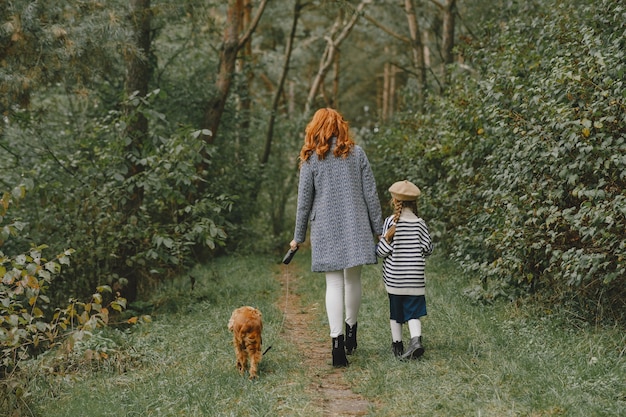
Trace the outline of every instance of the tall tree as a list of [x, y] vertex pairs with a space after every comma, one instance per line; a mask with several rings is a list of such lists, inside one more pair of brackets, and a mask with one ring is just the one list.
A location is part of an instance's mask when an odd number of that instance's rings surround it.
[[300, 17], [300, 13], [302, 8], [301, 4], [301, 0], [295, 0], [292, 25], [290, 33], [285, 50], [285, 55], [283, 67], [280, 80], [273, 99], [270, 117], [266, 134], [264, 150], [261, 159], [261, 164], [266, 164], [269, 159], [273, 137], [274, 126], [280, 100], [281, 96], [283, 95], [284, 85], [289, 69], [294, 42], [298, 21]]
[[423, 105], [424, 97], [427, 88], [426, 79], [427, 69], [425, 63], [425, 51], [421, 36], [421, 32], [413, 2], [413, 0], [405, 0], [405, 8], [411, 40], [414, 65], [417, 73], [417, 81], [419, 93], [419, 106]]
[[244, 0], [229, 0], [228, 2], [226, 23], [223, 41], [219, 55], [220, 55], [218, 73], [216, 79], [214, 96], [208, 101], [204, 121], [204, 128], [209, 130], [210, 134], [205, 136], [205, 140], [209, 143], [213, 143], [217, 135], [218, 128], [223, 114], [235, 72], [238, 53], [246, 44], [254, 31], [262, 15], [268, 0], [262, 0], [254, 18], [247, 29], [246, 33], [240, 37], [240, 30], [244, 16]]
[[456, 4], [456, 0], [447, 0], [443, 10], [443, 34], [442, 57], [443, 64], [451, 64], [453, 61], [453, 55], [455, 28]]
[[[237, 72], [243, 74], [245, 78], [245, 82], [243, 85], [240, 101], [240, 110], [242, 114], [242, 118], [240, 136], [238, 140], [244, 139], [248, 136], [247, 132], [250, 125], [250, 111], [252, 103], [251, 93], [252, 95], [251, 87], [255, 73], [249, 69], [252, 63], [253, 56], [252, 49], [252, 38], [249, 38], [245, 43], [242, 49], [241, 57], [238, 61]], [[252, 17], [252, 0], [244, 0], [243, 9], [244, 13], [241, 21], [242, 25], [239, 32], [242, 32], [245, 28], [250, 26]]]
[[440, 10], [442, 14], [443, 27], [442, 28], [442, 45], [441, 49], [442, 81], [445, 85], [447, 82], [447, 66], [454, 61], [453, 51], [454, 47], [455, 27], [456, 14], [457, 14], [456, 0], [445, 0], [444, 5], [435, 0], [432, 1]]
[[[125, 57], [126, 70], [125, 85], [125, 92], [127, 97], [137, 97], [142, 98], [147, 96], [152, 69], [150, 64], [151, 42], [151, 17], [150, 0], [131, 0], [129, 18], [135, 41], [135, 48], [128, 48]], [[130, 99], [125, 109], [128, 120], [125, 132], [130, 140], [126, 148], [127, 153], [136, 156], [135, 162], [140, 157], [143, 146], [148, 137], [148, 121], [144, 114], [134, 105], [130, 104]], [[136, 189], [130, 199], [134, 209], [138, 208], [141, 204], [142, 189]], [[140, 165], [130, 160], [128, 177], [136, 175], [142, 169]]]
[[366, 5], [371, 3], [371, 0], [362, 0], [353, 12], [347, 21], [342, 21], [342, 14], [338, 15], [329, 34], [325, 39], [327, 42], [325, 50], [319, 62], [319, 68], [309, 90], [304, 110], [305, 118], [310, 112], [314, 101], [320, 89], [329, 70], [335, 61], [335, 57], [341, 44], [348, 36], [354, 27], [362, 13]]
[[[150, 0], [130, 0], [130, 13], [129, 18], [135, 42], [136, 49], [128, 50], [125, 55], [126, 65], [125, 92], [127, 96], [138, 95], [143, 98], [147, 93], [152, 69], [150, 64], [151, 42], [151, 20], [152, 12], [150, 8]], [[145, 136], [147, 132], [147, 118], [140, 114], [129, 125], [126, 132], [132, 136]]]
[[[141, 159], [149, 138], [148, 121], [139, 105], [132, 104], [134, 96], [141, 99], [147, 95], [152, 69], [150, 64], [151, 38], [151, 22], [152, 12], [150, 6], [150, 0], [131, 0], [129, 18], [135, 42], [134, 48], [129, 48], [125, 55], [126, 74], [125, 79], [125, 92], [128, 97], [125, 108], [126, 117], [128, 121], [125, 132], [128, 139], [126, 147], [126, 160], [128, 165], [127, 178], [131, 178], [143, 171], [143, 165], [138, 163]], [[134, 187], [129, 190], [129, 195], [123, 211], [128, 221], [136, 215], [142, 204], [145, 190], [133, 180]], [[128, 284], [124, 289], [124, 296], [133, 301], [137, 297], [138, 276], [134, 273], [125, 273]], [[134, 242], [127, 242], [127, 247], [122, 248], [130, 253], [124, 255], [133, 255], [137, 246]]]

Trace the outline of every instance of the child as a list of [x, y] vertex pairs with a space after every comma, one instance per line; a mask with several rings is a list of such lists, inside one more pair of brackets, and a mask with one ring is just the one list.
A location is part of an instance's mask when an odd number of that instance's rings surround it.
[[[433, 248], [432, 241], [425, 221], [417, 216], [416, 198], [422, 193], [417, 186], [407, 180], [394, 183], [389, 189], [392, 196], [391, 202], [395, 213], [384, 220], [382, 236], [377, 246], [377, 255], [383, 259], [383, 280], [389, 297], [390, 315], [390, 323], [392, 338], [392, 348], [395, 356], [404, 359], [412, 359], [420, 357], [425, 351], [422, 345], [420, 318], [426, 315], [425, 290], [425, 257], [431, 255]], [[402, 324], [408, 322], [411, 338], [409, 345], [405, 353], [402, 338]]]

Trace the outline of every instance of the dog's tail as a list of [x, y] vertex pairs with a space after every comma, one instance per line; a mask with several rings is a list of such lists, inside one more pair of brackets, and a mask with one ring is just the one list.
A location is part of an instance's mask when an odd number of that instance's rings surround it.
[[[261, 348], [262, 344], [262, 339], [259, 335], [259, 339], [257, 344], [257, 336], [255, 335], [253, 336], [249, 334], [248, 334], [244, 337], [243, 342], [243, 348], [249, 347], [256, 347]], [[272, 347], [270, 344], [262, 353], [262, 355], [265, 355]]]

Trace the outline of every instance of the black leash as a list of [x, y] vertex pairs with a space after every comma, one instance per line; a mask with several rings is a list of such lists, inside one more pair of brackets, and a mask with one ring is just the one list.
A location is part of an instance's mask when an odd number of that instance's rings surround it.
[[[291, 248], [282, 261], [286, 265], [290, 262], [298, 248], [295, 250], [291, 250]], [[289, 295], [289, 278], [287, 278], [285, 286], [286, 297], [285, 300], [285, 309], [287, 308]], [[286, 312], [287, 311], [283, 310], [283, 315], [281, 324], [277, 330], [276, 334], [278, 334], [282, 329], [284, 325], [286, 317]], [[269, 345], [262, 354], [265, 355], [272, 347], [272, 345]]]

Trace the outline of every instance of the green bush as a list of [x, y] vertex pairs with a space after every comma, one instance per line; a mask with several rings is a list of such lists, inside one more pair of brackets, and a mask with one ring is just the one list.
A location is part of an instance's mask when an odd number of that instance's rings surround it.
[[[74, 253], [74, 249], [67, 249], [51, 260], [44, 259], [43, 252], [48, 246], [40, 245], [32, 248], [25, 253], [12, 256], [0, 252], [0, 377], [4, 377], [11, 373], [20, 363], [45, 350], [64, 342], [69, 344], [69, 351], [75, 341], [82, 339], [85, 333], [109, 322], [110, 309], [120, 312], [126, 307], [126, 300], [118, 296], [110, 297], [105, 294], [113, 292], [109, 286], [99, 286], [87, 304], [71, 297], [67, 306], [60, 308], [52, 308], [48, 294], [54, 279], [60, 274], [62, 265], [69, 265], [70, 256]], [[15, 199], [23, 198], [26, 187], [20, 186], [11, 193], [5, 193], [0, 201], [0, 222], [5, 219], [9, 207]], [[10, 236], [19, 233], [19, 227], [13, 222], [3, 226], [3, 242]]]
[[[18, 413], [22, 410], [25, 399], [29, 396], [28, 379], [23, 373], [21, 367], [40, 354], [57, 349], [65, 360], [60, 362], [67, 366], [76, 357], [98, 362], [113, 353], [110, 340], [102, 337], [96, 330], [108, 326], [126, 307], [126, 300], [113, 292], [109, 285], [99, 286], [86, 303], [71, 297], [63, 307], [54, 307], [49, 295], [61, 274], [61, 268], [69, 266], [74, 249], [66, 249], [50, 260], [44, 258], [43, 253], [47, 245], [32, 246], [25, 254], [9, 255], [0, 250], [0, 408]], [[23, 223], [7, 220], [8, 209], [15, 202], [24, 198], [27, 188], [22, 185], [15, 188], [12, 193], [4, 193], [0, 201], [0, 223], [2, 227], [0, 247], [11, 237], [18, 236], [23, 228]], [[127, 318], [124, 323], [132, 324], [149, 321], [149, 316]]]
[[394, 130], [382, 135], [378, 148], [385, 151], [384, 162], [375, 167], [388, 182], [405, 175], [425, 188], [424, 210], [435, 236], [450, 243], [452, 253], [467, 269], [482, 276], [484, 287], [474, 295], [487, 300], [498, 296], [515, 297], [523, 292], [536, 292], [549, 299], [568, 304], [589, 319], [625, 319], [626, 255], [626, 98], [624, 94], [626, 29], [626, 10], [611, 0], [584, 6], [554, 2], [518, 18], [489, 27], [482, 38], [464, 46], [462, 50], [469, 66], [478, 72], [471, 78], [461, 66], [455, 70], [445, 97], [431, 100], [427, 115], [406, 112], [399, 116]]
[[[216, 166], [214, 162], [215, 149], [205, 144], [197, 131], [184, 126], [172, 127], [165, 116], [154, 109], [161, 93], [156, 90], [145, 97], [130, 97], [126, 105], [144, 114], [154, 126], [152, 135], [145, 141], [140, 151], [129, 153], [127, 146], [126, 123], [133, 116], [115, 110], [101, 116], [85, 102], [86, 111], [75, 116], [83, 122], [81, 129], [69, 129], [58, 120], [52, 119], [41, 125], [48, 127], [47, 151], [30, 159], [31, 149], [39, 149], [39, 144], [31, 143], [15, 148], [27, 155], [23, 160], [26, 178], [32, 178], [32, 190], [18, 208], [24, 231], [6, 244], [7, 252], [21, 252], [27, 250], [31, 241], [47, 241], [52, 251], [61, 251], [66, 247], [73, 247], [76, 251], [72, 264], [58, 280], [51, 297], [54, 304], [65, 303], [68, 294], [80, 298], [89, 296], [93, 288], [107, 284], [131, 300], [143, 289], [186, 269], [209, 255], [225, 242], [228, 222], [226, 217], [232, 206], [232, 199], [221, 184], [212, 180]], [[13, 125], [6, 133], [6, 142], [17, 146], [23, 137], [38, 136], [41, 132], [28, 134], [35, 122], [22, 126]], [[51, 95], [50, 101], [58, 100], [57, 107], [69, 106], [62, 95]], [[140, 167], [135, 175], [129, 175], [131, 167]]]

